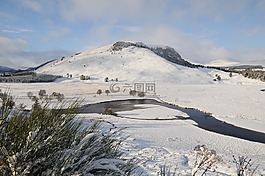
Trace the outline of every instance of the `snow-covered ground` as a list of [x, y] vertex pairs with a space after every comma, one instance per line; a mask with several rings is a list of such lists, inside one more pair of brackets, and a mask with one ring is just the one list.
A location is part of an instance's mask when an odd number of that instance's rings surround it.
[[[141, 120], [121, 118], [107, 115], [91, 114], [84, 114], [82, 118], [98, 118], [106, 120], [114, 124], [120, 128], [127, 127], [123, 132], [130, 136], [125, 143], [125, 147], [130, 156], [136, 156], [147, 161], [142, 166], [146, 175], [155, 175], [159, 171], [159, 167], [165, 165], [169, 167], [176, 168], [176, 172], [184, 175], [190, 173], [193, 166], [195, 157], [192, 149], [197, 145], [206, 145], [210, 148], [216, 150], [219, 155], [223, 157], [223, 163], [218, 163], [212, 175], [219, 173], [233, 175], [237, 172], [233, 162], [232, 155], [238, 156], [243, 155], [253, 159], [254, 165], [259, 164], [257, 175], [265, 174], [265, 144], [258, 143], [218, 134], [204, 130], [193, 125], [196, 123], [191, 120], [170, 120], [166, 121], [152, 120]], [[186, 107], [193, 107], [212, 114], [216, 118], [238, 126], [265, 133], [265, 110], [264, 106], [265, 100], [265, 93], [259, 90], [265, 88], [265, 84], [242, 78], [238, 81], [243, 84], [236, 84], [232, 81], [229, 83], [193, 85], [156, 84], [157, 96], [147, 95], [150, 98], [156, 98], [156, 96], [168, 102], [174, 103]], [[44, 89], [50, 94], [53, 92], [59, 92], [64, 94], [67, 100], [84, 99], [83, 104], [99, 102], [110, 100], [128, 99], [133, 97], [129, 95], [127, 90], [116, 93], [97, 95], [96, 93], [98, 89], [107, 90], [111, 84], [101, 82], [95, 83], [72, 81], [67, 80], [62, 82], [37, 84], [0, 84], [0, 89], [10, 88], [17, 99], [17, 103], [24, 102], [29, 108], [31, 103], [27, 96], [27, 92], [31, 91], [36, 95], [40, 89]], [[183, 112], [156, 105], [137, 105], [144, 108], [128, 111], [118, 112], [118, 115], [129, 117], [151, 119], [170, 119], [176, 116], [188, 117]]]
[[[27, 96], [27, 92], [32, 92], [36, 95], [40, 89], [45, 89], [48, 94], [59, 92], [65, 95], [66, 100], [72, 101], [78, 99], [82, 100], [82, 104], [86, 104], [114, 100], [137, 98], [129, 95], [129, 89], [140, 83], [146, 87], [148, 82], [155, 86], [155, 94], [149, 92], [146, 97], [161, 100], [184, 107], [195, 108], [207, 113], [220, 120], [237, 126], [265, 133], [265, 92], [259, 90], [265, 89], [265, 83], [259, 81], [244, 78], [240, 75], [234, 74], [231, 78], [228, 73], [215, 70], [190, 68], [177, 65], [165, 60], [146, 49], [130, 47], [116, 52], [110, 51], [110, 45], [96, 50], [89, 51], [58, 61], [49, 64], [37, 71], [41, 73], [51, 73], [65, 76], [53, 83], [42, 83], [26, 84], [14, 83], [10, 84], [4, 83], [0, 84], [2, 91], [8, 88], [12, 90], [18, 104], [23, 102], [29, 109], [32, 103]], [[236, 175], [236, 169], [232, 156], [248, 156], [254, 163], [253, 168], [259, 165], [255, 175], [265, 175], [265, 144], [254, 142], [210, 132], [197, 127], [195, 122], [189, 119], [185, 120], [171, 120], [176, 116], [189, 117], [185, 112], [157, 105], [145, 104], [134, 110], [117, 112], [119, 116], [131, 117], [132, 119], [115, 116], [98, 114], [82, 114], [78, 116], [84, 120], [94, 118], [109, 121], [119, 128], [127, 127], [123, 130], [124, 135], [130, 135], [124, 143], [123, 150], [130, 157], [134, 156], [145, 161], [137, 171], [143, 175], [157, 175], [161, 166], [169, 167], [179, 175], [190, 175], [195, 159], [193, 150], [196, 145], [204, 145], [216, 151], [223, 161], [219, 163], [210, 171], [211, 175]], [[104, 82], [104, 77], [119, 78], [119, 82]], [[78, 80], [81, 74], [90, 76], [92, 80]], [[117, 92], [106, 95], [104, 90], [117, 90], [121, 89]], [[214, 81], [216, 74], [221, 76], [221, 81]], [[104, 92], [100, 96], [96, 93], [99, 88]], [[67, 73], [73, 74], [73, 78], [66, 78]]]

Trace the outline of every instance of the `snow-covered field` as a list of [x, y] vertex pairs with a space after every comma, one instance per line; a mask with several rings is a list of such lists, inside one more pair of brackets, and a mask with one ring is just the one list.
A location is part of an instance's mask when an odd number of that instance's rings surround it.
[[[231, 155], [240, 156], [247, 156], [252, 159], [255, 165], [259, 165], [257, 173], [259, 175], [265, 174], [265, 144], [258, 143], [218, 134], [201, 129], [192, 124], [196, 123], [191, 120], [170, 120], [166, 121], [152, 120], [140, 120], [120, 118], [114, 116], [95, 114], [84, 114], [82, 118], [98, 118], [106, 120], [114, 124], [119, 128], [127, 127], [123, 131], [125, 134], [130, 136], [125, 143], [125, 147], [129, 156], [136, 156], [148, 162], [141, 165], [145, 170], [142, 174], [151, 175], [155, 175], [159, 171], [159, 167], [165, 165], [174, 168], [178, 168], [176, 172], [184, 175], [190, 173], [195, 159], [193, 148], [197, 145], [206, 145], [210, 148], [215, 150], [223, 158], [223, 162], [216, 165], [215, 171], [213, 175], [219, 173], [231, 175], [235, 174], [236, 168]], [[265, 100], [265, 93], [259, 90], [265, 87], [262, 82], [253, 83], [253, 80], [248, 80], [242, 77], [240, 81], [245, 84], [224, 84], [226, 83], [203, 85], [178, 85], [170, 84], [156, 85], [158, 97], [166, 101], [187, 107], [193, 107], [211, 113], [214, 117], [232, 124], [242, 127], [265, 133], [265, 110], [264, 106]], [[67, 100], [72, 100], [78, 98], [84, 99], [83, 104], [99, 102], [110, 100], [127, 99], [132, 98], [127, 91], [122, 92], [98, 95], [95, 93], [99, 89], [105, 90], [109, 88], [110, 83], [95, 83], [71, 81], [63, 81], [63, 82], [39, 84], [0, 84], [0, 89], [10, 88], [17, 99], [17, 103], [24, 102], [29, 108], [31, 103], [27, 96], [27, 92], [31, 91], [36, 95], [40, 89], [45, 89], [50, 94], [53, 92], [59, 92], [64, 94]], [[183, 112], [156, 105], [138, 105], [146, 108], [129, 111], [118, 112], [118, 115], [137, 118], [164, 119], [179, 116], [188, 117]], [[155, 96], [147, 95], [150, 98], [156, 98]]]
[[[79, 55], [49, 64], [37, 72], [59, 74], [64, 76], [68, 73], [73, 74], [73, 78], [62, 78], [52, 83], [43, 83], [25, 84], [15, 83], [11, 84], [1, 83], [0, 89], [4, 90], [8, 88], [12, 90], [12, 94], [16, 97], [17, 104], [24, 102], [29, 108], [32, 104], [27, 96], [27, 92], [32, 92], [36, 95], [40, 89], [45, 89], [48, 94], [59, 92], [65, 95], [66, 100], [72, 101], [76, 99], [82, 100], [82, 104], [86, 104], [114, 100], [137, 98], [129, 95], [129, 88], [134, 88], [135, 84], [141, 83], [145, 86], [150, 83], [155, 85], [155, 94], [149, 92], [146, 97], [163, 101], [185, 107], [195, 108], [207, 113], [220, 120], [237, 126], [265, 133], [265, 92], [259, 90], [265, 89], [265, 83], [255, 80], [247, 79], [235, 73], [231, 78], [228, 73], [214, 70], [189, 68], [171, 63], [145, 49], [129, 48], [110, 54], [109, 47], [104, 47], [96, 50], [85, 52]], [[205, 145], [209, 148], [215, 150], [222, 160], [208, 172], [212, 175], [236, 175], [236, 167], [232, 157], [246, 156], [252, 159], [254, 168], [259, 165], [254, 175], [265, 175], [265, 144], [253, 142], [208, 131], [197, 127], [195, 122], [189, 119], [183, 120], [171, 120], [176, 116], [189, 117], [189, 115], [181, 111], [157, 105], [146, 104], [136, 106], [141, 108], [133, 110], [117, 112], [119, 116], [96, 114], [82, 114], [78, 116], [84, 120], [94, 118], [109, 121], [119, 128], [127, 127], [123, 131], [124, 135], [130, 137], [124, 142], [123, 149], [126, 155], [138, 158], [145, 161], [138, 170], [138, 175], [157, 175], [161, 166], [169, 167], [179, 175], [190, 175], [195, 161], [194, 149], [195, 145]], [[103, 92], [108, 89], [116, 89], [121, 88], [118, 92], [107, 95]], [[114, 79], [119, 77], [119, 82], [103, 82], [106, 76]], [[91, 76], [92, 80], [78, 80], [81, 74]], [[221, 81], [213, 81], [217, 74], [221, 76]], [[98, 89], [104, 90], [100, 96], [96, 93]], [[135, 119], [123, 118], [118, 116], [130, 117]]]

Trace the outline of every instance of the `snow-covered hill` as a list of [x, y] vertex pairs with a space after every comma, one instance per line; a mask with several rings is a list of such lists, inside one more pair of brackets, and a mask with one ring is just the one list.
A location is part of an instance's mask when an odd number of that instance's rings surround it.
[[71, 74], [73, 78], [79, 79], [80, 75], [90, 76], [91, 79], [96, 80], [103, 81], [105, 77], [112, 79], [118, 78], [119, 81], [129, 82], [146, 81], [152, 81], [188, 84], [204, 84], [213, 83], [213, 76], [208, 73], [212, 70], [199, 68], [190, 68], [194, 65], [182, 59], [180, 55], [172, 48], [168, 47], [148, 47], [141, 43], [121, 42], [125, 45], [123, 45], [118, 42], [112, 45], [106, 46], [91, 50], [78, 53], [72, 56], [63, 58], [52, 62], [42, 67], [37, 70], [38, 73], [45, 73], [66, 76], [67, 74]]

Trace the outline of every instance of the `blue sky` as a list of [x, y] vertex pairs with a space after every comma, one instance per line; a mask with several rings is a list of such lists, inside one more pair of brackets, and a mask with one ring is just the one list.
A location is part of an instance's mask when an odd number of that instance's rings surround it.
[[119, 40], [140, 41], [149, 44], [168, 45], [173, 47], [180, 53], [183, 58], [196, 63], [208, 63], [214, 60], [244, 61], [244, 62], [265, 60], [265, 0], [0, 0], [0, 65], [14, 67], [24, 67], [35, 66], [49, 60], [59, 58], [64, 55], [69, 55], [76, 52], [113, 43]]

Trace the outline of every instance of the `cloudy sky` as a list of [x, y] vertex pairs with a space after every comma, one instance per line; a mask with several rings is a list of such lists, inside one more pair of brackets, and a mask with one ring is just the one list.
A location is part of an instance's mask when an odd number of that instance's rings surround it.
[[14, 67], [35, 66], [49, 60], [59, 58], [64, 55], [68, 55], [80, 51], [109, 44], [119, 40], [140, 41], [149, 44], [168, 45], [173, 47], [187, 60], [198, 63], [208, 63], [214, 60], [247, 61], [265, 61], [265, 0], [0, 0], [1, 4], [0, 9], [0, 65]]

